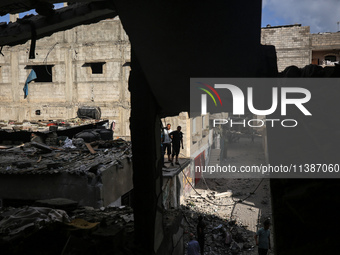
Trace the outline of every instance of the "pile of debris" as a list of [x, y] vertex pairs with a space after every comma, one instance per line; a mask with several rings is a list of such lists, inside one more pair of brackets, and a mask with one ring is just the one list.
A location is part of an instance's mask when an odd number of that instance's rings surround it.
[[206, 225], [205, 234], [205, 255], [242, 254], [253, 255], [258, 254], [257, 248], [254, 237], [257, 230], [261, 227], [264, 220], [271, 218], [269, 183], [268, 179], [211, 179], [202, 179], [195, 187], [196, 193], [185, 198], [183, 202], [182, 209], [186, 225], [185, 243], [187, 244], [189, 240], [189, 234], [193, 233], [196, 237], [198, 220], [199, 216], [202, 216]]
[[[33, 200], [60, 197], [64, 197], [78, 201], [82, 205], [89, 205], [97, 208], [101, 206], [110, 204], [132, 188], [130, 183], [132, 167], [132, 157], [131, 142], [120, 139], [110, 140], [101, 139], [100, 134], [91, 130], [85, 133], [85, 130], [78, 133], [89, 134], [95, 133], [99, 135], [95, 140], [91, 141], [87, 140], [87, 137], [70, 138], [67, 136], [59, 136], [54, 132], [49, 133], [49, 137], [34, 136], [31, 141], [16, 146], [10, 145], [0, 145], [0, 194], [0, 204], [7, 206], [30, 205]], [[119, 190], [114, 194], [112, 186], [117, 187], [123, 187], [124, 192], [121, 194]], [[122, 178], [124, 179], [124, 184], [119, 186]], [[105, 131], [108, 129], [98, 129]]]
[[75, 138], [71, 139], [67, 138], [62, 141], [61, 146], [51, 146], [33, 141], [17, 146], [0, 146], [0, 155], [1, 159], [0, 170], [0, 174], [50, 174], [62, 172], [66, 172], [80, 174], [93, 174], [97, 172], [100, 167], [110, 164], [115, 164], [119, 165], [121, 160], [124, 158], [131, 160], [132, 156], [131, 147], [131, 143], [122, 139], [110, 140], [98, 140], [87, 144], [82, 138]]
[[197, 231], [198, 217], [202, 215], [203, 220], [206, 225], [205, 232], [205, 243], [204, 254], [214, 255], [233, 254], [258, 254], [255, 250], [254, 233], [247, 230], [247, 226], [243, 225], [235, 219], [224, 219], [212, 214], [206, 214], [193, 210], [192, 205], [190, 203], [182, 206], [183, 215], [184, 215], [186, 229], [184, 239], [186, 245], [189, 241], [189, 234], [192, 233], [196, 235]]
[[[0, 212], [0, 244], [2, 254], [48, 254], [52, 255], [57, 254], [71, 255], [82, 254], [133, 254], [133, 245], [134, 219], [132, 209], [124, 206], [116, 207], [103, 207], [99, 209], [95, 209], [91, 207], [77, 207], [67, 211], [61, 209], [33, 206], [27, 206], [18, 208], [3, 208]], [[58, 199], [59, 204], [62, 199]]]

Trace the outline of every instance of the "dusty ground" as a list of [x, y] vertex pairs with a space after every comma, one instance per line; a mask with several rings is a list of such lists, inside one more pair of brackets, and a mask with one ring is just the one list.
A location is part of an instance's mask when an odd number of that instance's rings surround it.
[[[196, 217], [199, 215], [204, 215], [207, 225], [205, 254], [248, 254], [250, 255], [257, 254], [257, 250], [254, 239], [254, 235], [258, 228], [262, 227], [262, 222], [267, 218], [271, 218], [271, 208], [270, 185], [269, 179], [263, 178], [229, 178], [225, 173], [212, 175], [210, 174], [205, 174], [203, 179], [196, 185], [196, 190], [199, 194], [195, 193], [189, 198], [186, 201], [188, 211], [187, 215], [189, 219], [189, 223], [187, 227], [187, 232], [195, 232]], [[253, 144], [248, 137], [243, 137], [236, 143], [228, 144], [228, 151], [227, 160], [220, 164], [229, 164], [239, 168], [242, 165], [258, 165], [266, 163], [262, 147], [262, 139], [258, 136]], [[230, 231], [234, 240], [241, 249], [237, 249], [232, 253], [231, 247], [223, 244], [224, 240], [218, 238], [219, 233], [216, 228], [221, 224], [226, 231]], [[273, 255], [275, 246], [272, 239], [272, 250], [268, 253]], [[273, 234], [273, 226], [270, 227]]]

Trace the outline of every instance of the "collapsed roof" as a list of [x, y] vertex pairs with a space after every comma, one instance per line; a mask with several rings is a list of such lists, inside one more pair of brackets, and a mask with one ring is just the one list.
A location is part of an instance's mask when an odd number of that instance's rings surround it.
[[[9, 45], [7, 46], [12, 46], [24, 43], [31, 39], [39, 39], [52, 34], [56, 32], [66, 30], [80, 25], [94, 23], [107, 18], [114, 18], [117, 14], [111, 2], [101, 1], [77, 1], [77, 3], [55, 10], [54, 11], [52, 3], [57, 3], [61, 1], [46, 0], [38, 1], [19, 0], [14, 2], [0, 1], [0, 15], [4, 15], [8, 13], [13, 14], [34, 9], [35, 9], [38, 15], [28, 15], [14, 22], [6, 23], [0, 23], [0, 46]], [[76, 1], [69, 1], [71, 3]]]

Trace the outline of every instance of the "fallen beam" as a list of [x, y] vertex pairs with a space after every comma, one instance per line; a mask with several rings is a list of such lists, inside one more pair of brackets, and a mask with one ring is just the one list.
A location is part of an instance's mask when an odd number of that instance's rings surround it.
[[16, 21], [18, 22], [10, 23], [0, 23], [0, 46], [12, 46], [25, 43], [32, 38], [32, 32], [36, 32], [36, 40], [50, 35], [59, 31], [64, 31], [80, 25], [95, 23], [108, 18], [114, 18], [117, 14], [113, 5], [105, 1], [100, 2], [80, 3], [61, 8], [56, 10], [52, 16], [30, 15]]

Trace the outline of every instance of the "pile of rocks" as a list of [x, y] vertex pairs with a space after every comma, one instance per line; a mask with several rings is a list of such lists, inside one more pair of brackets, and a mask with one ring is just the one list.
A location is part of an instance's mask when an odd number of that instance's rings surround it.
[[224, 219], [212, 214], [206, 214], [197, 210], [193, 210], [193, 205], [189, 203], [181, 208], [184, 216], [186, 229], [184, 239], [186, 244], [189, 240], [189, 234], [193, 232], [196, 236], [198, 218], [201, 214], [206, 225], [205, 232], [205, 243], [204, 254], [214, 255], [233, 254], [256, 254], [254, 248], [255, 244], [254, 239], [254, 233], [247, 230], [247, 226], [244, 226], [235, 219]]
[[[242, 254], [253, 255], [258, 254], [257, 248], [254, 237], [257, 230], [262, 226], [262, 222], [266, 219], [271, 218], [271, 211], [269, 181], [268, 179], [220, 179], [207, 178], [200, 181], [195, 187], [196, 192], [184, 199], [182, 209], [186, 225], [185, 243], [189, 242], [189, 233], [195, 234], [199, 216], [203, 216], [206, 224], [205, 247], [205, 255]], [[271, 250], [270, 254], [273, 254]]]

